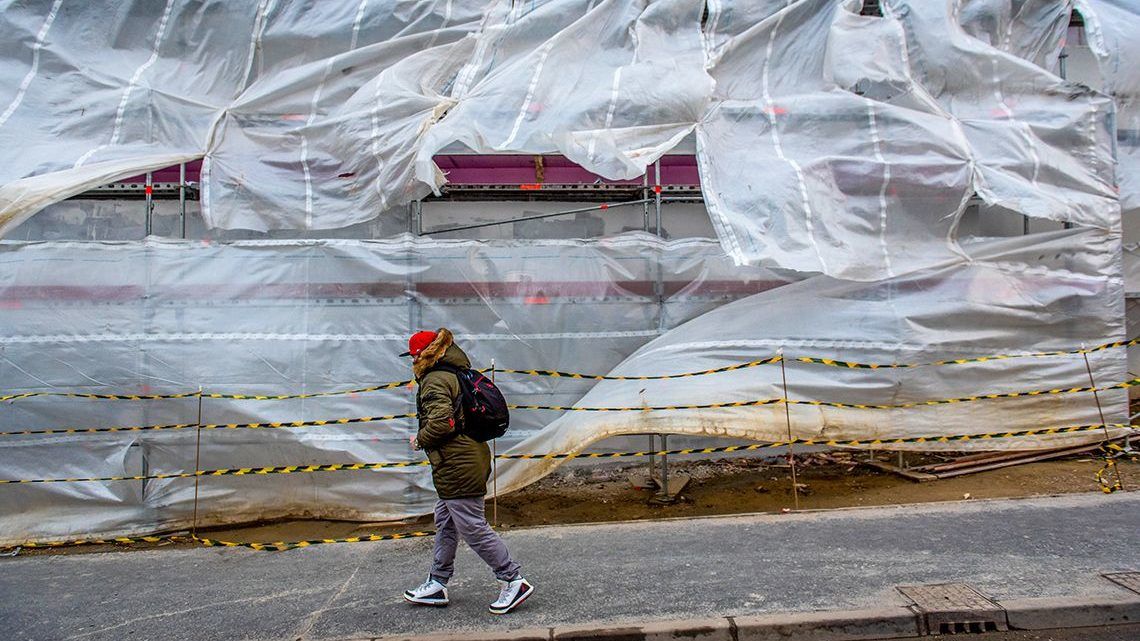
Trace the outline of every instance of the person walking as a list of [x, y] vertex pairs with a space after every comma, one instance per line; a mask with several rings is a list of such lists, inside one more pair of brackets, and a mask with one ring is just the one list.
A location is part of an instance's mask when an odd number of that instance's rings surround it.
[[436, 532], [434, 537], [433, 560], [428, 578], [421, 586], [404, 592], [404, 598], [410, 603], [428, 606], [445, 606], [449, 604], [447, 584], [452, 575], [455, 556], [460, 536], [491, 569], [501, 585], [499, 597], [488, 607], [492, 614], [506, 614], [520, 605], [533, 594], [535, 587], [521, 575], [520, 566], [511, 556], [504, 542], [489, 526], [484, 513], [487, 482], [491, 472], [491, 453], [486, 443], [478, 441], [463, 433], [464, 415], [459, 379], [454, 370], [470, 369], [470, 359], [454, 342], [453, 334], [444, 327], [434, 332], [421, 330], [410, 337], [408, 350], [400, 356], [411, 356], [414, 377], [418, 384], [417, 403], [419, 430], [411, 439], [412, 448], [425, 450], [431, 466], [433, 481], [438, 497], [434, 510]]

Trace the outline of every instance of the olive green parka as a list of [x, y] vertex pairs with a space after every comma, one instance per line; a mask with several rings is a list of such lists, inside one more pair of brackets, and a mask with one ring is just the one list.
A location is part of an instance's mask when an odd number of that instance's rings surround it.
[[452, 332], [442, 327], [437, 332], [437, 338], [414, 359], [413, 371], [418, 384], [417, 405], [419, 424], [417, 439], [420, 447], [425, 451], [432, 466], [432, 476], [437, 494], [442, 499], [455, 499], [485, 496], [491, 469], [491, 455], [488, 445], [477, 441], [459, 432], [464, 420], [463, 410], [459, 401], [460, 389], [457, 376], [451, 372], [432, 368], [440, 364], [458, 368], [470, 368], [469, 358], [454, 342]]

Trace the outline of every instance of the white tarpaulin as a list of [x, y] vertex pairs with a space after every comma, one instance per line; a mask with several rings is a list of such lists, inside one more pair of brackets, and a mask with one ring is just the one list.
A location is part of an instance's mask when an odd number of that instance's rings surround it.
[[1084, 16], [1089, 47], [1097, 57], [1104, 90], [1116, 103], [1115, 125], [1116, 131], [1115, 151], [1121, 208], [1127, 225], [1135, 223], [1140, 216], [1140, 63], [1140, 42], [1136, 35], [1140, 29], [1140, 6], [1127, 0], [1081, 0], [1076, 4]]
[[[928, 405], [926, 401], [1091, 386], [1083, 355], [1073, 354], [898, 368], [848, 367], [842, 361], [869, 364], [925, 364], [998, 355], [1009, 345], [1033, 346], [1027, 352], [1052, 352], [1092, 346], [1104, 337], [1123, 337], [1123, 305], [1105, 305], [1108, 300], [1123, 301], [1122, 284], [1109, 253], [1038, 264], [1038, 251], [1071, 257], [1073, 249], [1114, 244], [1112, 237], [1092, 229], [1082, 232], [1059, 232], [1031, 241], [1019, 238], [967, 246], [972, 264], [916, 273], [908, 277], [870, 284], [814, 277], [719, 307], [646, 344], [610, 373], [631, 376], [701, 370], [783, 354], [786, 372], [777, 365], [732, 371], [711, 376], [647, 382], [616, 380], [598, 382], [576, 405], [580, 407], [635, 407], [744, 402], [783, 398], [786, 377], [789, 416], [783, 404], [627, 413], [569, 412], [510, 452], [578, 452], [597, 439], [628, 433], [677, 433], [753, 439], [758, 441], [853, 439], [861, 441], [1025, 429], [1100, 424], [1100, 410], [1108, 422], [1127, 422], [1127, 389], [1099, 391], [1099, 401], [1090, 394], [1053, 394]], [[1104, 433], [1089, 433], [945, 443], [935, 441], [888, 446], [894, 449], [1028, 449], [1101, 440]], [[1108, 387], [1130, 379], [1123, 349], [1090, 352], [1089, 361], [1097, 387]], [[523, 486], [559, 462], [512, 460], [500, 464], [501, 492]], [[841, 362], [838, 368], [803, 362], [801, 358], [823, 355]], [[812, 404], [820, 400], [839, 404], [902, 406], [887, 410]]]
[[[1019, 12], [985, 3], [883, 1], [882, 16], [858, 15], [859, 1], [701, 2], [694, 0], [551, 0], [543, 3], [370, 1], [327, 3], [312, 11], [290, 2], [208, 3], [168, 0], [161, 10], [149, 3], [9, 4], [1, 16], [0, 31], [12, 34], [0, 66], [11, 95], [0, 118], [0, 144], [26, 151], [0, 160], [0, 233], [47, 204], [97, 184], [191, 157], [203, 156], [203, 217], [216, 227], [328, 229], [368, 220], [425, 193], [445, 180], [430, 156], [456, 143], [478, 152], [561, 153], [608, 178], [630, 178], [695, 130], [702, 180], [719, 237], [733, 259], [866, 281], [965, 259], [953, 234], [968, 198], [975, 193], [991, 206], [1027, 216], [1114, 229], [1120, 217], [1112, 173], [1113, 101], [1033, 63], [1052, 60], [1061, 12], [1024, 4]], [[1097, 0], [1085, 12], [1110, 14], [1110, 25], [1092, 33], [1114, 96], [1132, 96], [1131, 76], [1115, 71], [1127, 57], [1115, 28], [1138, 23], [1128, 11]]]
[[[408, 378], [408, 362], [397, 357], [413, 328], [449, 326], [478, 366], [637, 376], [672, 375], [746, 363], [784, 352], [790, 400], [856, 404], [898, 404], [1000, 393], [1089, 387], [1080, 354], [905, 369], [855, 369], [799, 362], [805, 356], [875, 363], [923, 363], [951, 358], [1073, 350], [1123, 338], [1122, 286], [1110, 251], [1073, 251], [1113, 242], [1098, 230], [1068, 230], [1042, 237], [992, 241], [968, 248], [976, 262], [870, 285], [818, 276], [794, 282], [760, 268], [734, 266], [713, 240], [665, 242], [644, 234], [599, 241], [349, 241], [14, 243], [0, 245], [0, 388], [7, 394], [46, 392], [147, 395], [205, 391], [200, 419], [196, 397], [150, 400], [31, 397], [6, 402], [0, 425], [0, 479], [33, 479], [143, 476], [194, 471], [197, 425], [287, 422], [402, 415], [414, 411], [414, 388], [277, 400], [211, 398], [211, 394], [266, 396], [349, 390]], [[376, 520], [429, 512], [433, 496], [427, 467], [208, 478], [200, 481], [199, 525], [294, 517]], [[0, 485], [0, 543], [187, 527], [193, 508], [193, 478]], [[791, 408], [792, 434], [798, 438], [861, 439], [988, 432], [1098, 423], [1096, 400], [1088, 391], [885, 410], [795, 404]], [[606, 436], [650, 431], [774, 440], [788, 434], [782, 404], [643, 412], [516, 410], [499, 452], [573, 453]], [[201, 438], [200, 469], [422, 460], [407, 444], [415, 422], [404, 418], [289, 428], [204, 429]], [[717, 374], [653, 381], [611, 381], [500, 373], [498, 380], [513, 405], [632, 407], [749, 402], [782, 397], [780, 365], [766, 364]], [[954, 449], [1035, 448], [1103, 438], [1099, 431], [955, 443]], [[1127, 380], [1125, 350], [1116, 348], [1089, 354], [1097, 387], [1108, 388]], [[557, 462], [502, 462], [502, 490], [536, 480]], [[1104, 389], [1099, 396], [1108, 422], [1127, 418], [1125, 390]], [[55, 434], [9, 434], [28, 430], [183, 425], [177, 429]], [[1041, 263], [1040, 251], [1059, 258]]]
[[[761, 268], [735, 268], [712, 240], [666, 241], [639, 234], [610, 241], [481, 242], [423, 240], [205, 243], [162, 241], [114, 243], [72, 242], [0, 244], [0, 395], [59, 391], [145, 395], [191, 392], [270, 395], [350, 390], [410, 378], [409, 361], [398, 358], [415, 328], [449, 326], [478, 365], [605, 374], [646, 342], [727, 302], [782, 285], [788, 280]], [[372, 471], [213, 478], [201, 485], [200, 523], [238, 522], [295, 515], [370, 520], [402, 517], [430, 510], [433, 495], [426, 467]], [[140, 532], [187, 525], [192, 509], [193, 479], [0, 485], [0, 544], [28, 536], [62, 539], [85, 533]], [[0, 436], [0, 479], [153, 475], [195, 469], [195, 428]], [[298, 464], [403, 461], [422, 458], [407, 445], [415, 421], [406, 418], [304, 428], [212, 429], [202, 431], [202, 469]], [[0, 433], [48, 429], [198, 424], [197, 399], [117, 400], [40, 396], [6, 402], [0, 415]], [[201, 422], [215, 424], [377, 417], [414, 412], [414, 389], [405, 386], [375, 392], [286, 400], [203, 399]], [[572, 406], [594, 382], [570, 378], [499, 375], [512, 404]], [[503, 448], [537, 433], [561, 412], [516, 410]]]
[[701, 24], [702, 0], [666, 0], [650, 3], [624, 0], [529, 3], [494, 2], [477, 37], [472, 60], [460, 71], [451, 95], [454, 103], [446, 117], [431, 128], [417, 157], [417, 177], [430, 185], [433, 175], [432, 156], [457, 141], [478, 152], [523, 151], [530, 153], [561, 153], [587, 169], [613, 179], [641, 177], [647, 166], [678, 144], [690, 132], [707, 107], [714, 83], [705, 70]]

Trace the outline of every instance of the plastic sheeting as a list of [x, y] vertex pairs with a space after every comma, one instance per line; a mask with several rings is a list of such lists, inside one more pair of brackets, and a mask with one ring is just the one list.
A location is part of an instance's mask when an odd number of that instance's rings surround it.
[[[1112, 235], [1089, 230], [1057, 232], [1037, 239], [1018, 238], [966, 246], [973, 260], [968, 267], [947, 267], [870, 285], [818, 276], [724, 305], [645, 345], [611, 372], [616, 376], [696, 371], [783, 354], [787, 364], [737, 370], [697, 379], [685, 378], [649, 382], [613, 380], [600, 382], [578, 402], [579, 407], [658, 406], [781, 399], [785, 397], [797, 401], [821, 400], [841, 403], [893, 405], [982, 395], [1089, 386], [1090, 380], [1082, 355], [1012, 358], [973, 363], [885, 369], [830, 367], [796, 360], [803, 356], [820, 356], [859, 363], [914, 364], [1004, 354], [1011, 343], [1024, 347], [1013, 354], [1070, 350], [1099, 344], [1103, 337], [1123, 337], [1122, 283], [1119, 276], [1104, 277], [1116, 268], [1108, 253], [1084, 253], [1085, 247], [1112, 247]], [[882, 410], [818, 406], [802, 404], [623, 413], [568, 413], [509, 452], [577, 452], [596, 439], [628, 433], [681, 433], [771, 441], [802, 439], [869, 440], [1101, 424], [1101, 410], [1107, 422], [1128, 423], [1127, 389], [1100, 391], [1099, 404], [1092, 394], [1038, 396]], [[1104, 433], [892, 445], [890, 449], [1033, 449], [1102, 440]], [[1100, 388], [1128, 380], [1126, 352], [1119, 349], [1088, 354], [1094, 380]], [[517, 489], [559, 464], [555, 461], [508, 460], [500, 463], [500, 492]], [[1043, 266], [1038, 257], [1043, 250], [1058, 257]]]
[[431, 157], [456, 142], [478, 152], [523, 151], [534, 153], [560, 153], [588, 169], [612, 179], [641, 177], [647, 166], [674, 147], [690, 132], [707, 107], [714, 83], [706, 72], [700, 19], [706, 3], [701, 0], [622, 1], [570, 0], [561, 2], [529, 3], [494, 2], [477, 37], [473, 59], [460, 71], [451, 95], [455, 105], [426, 135], [417, 158], [417, 178], [430, 185], [436, 172]]
[[882, 18], [853, 14], [859, 2], [804, 1], [788, 4], [752, 3], [750, 11], [734, 12], [730, 2], [721, 15], [709, 17], [719, 38], [711, 69], [720, 99], [698, 129], [702, 174], [710, 210], [727, 251], [743, 263], [756, 261], [853, 279], [871, 280], [964, 258], [953, 236], [967, 199], [974, 193], [990, 204], [1029, 216], [1114, 228], [1119, 218], [1112, 182], [1110, 100], [965, 34], [955, 20], [954, 3], [884, 1]]
[[248, 45], [253, 23], [225, 8], [230, 2], [101, 2], [67, 3], [54, 1], [0, 4], [0, 147], [12, 151], [0, 163], [0, 232], [5, 232], [42, 207], [98, 185], [201, 156], [206, 147], [211, 125], [224, 105], [234, 99], [246, 73], [245, 57], [234, 57], [238, 40]]
[[[203, 214], [209, 225], [228, 228], [335, 228], [376, 217], [388, 203], [426, 193], [426, 186], [413, 193], [392, 157], [404, 157], [409, 177], [415, 135], [442, 103], [432, 82], [445, 82], [448, 55], [456, 70], [466, 53], [450, 48], [479, 23], [483, 1], [357, 0], [316, 5], [265, 0], [247, 3], [189, 0], [65, 3], [56, 1], [0, 4], [0, 144], [23, 152], [0, 161], [0, 232], [6, 231], [46, 205], [95, 186], [197, 157], [205, 157]], [[355, 152], [355, 165], [341, 166]]]
[[1097, 57], [1105, 93], [1111, 96], [1116, 103], [1115, 126], [1116, 130], [1115, 151], [1120, 200], [1126, 225], [1140, 226], [1140, 130], [1140, 63], [1140, 44], [1135, 36], [1140, 29], [1140, 7], [1126, 0], [1079, 0], [1076, 5], [1084, 18], [1088, 44]]
[[[190, 242], [107, 243], [63, 242], [0, 245], [0, 390], [159, 394], [196, 391], [265, 395], [352, 389], [411, 377], [409, 363], [399, 357], [413, 328], [449, 326], [479, 365], [605, 373], [649, 340], [726, 302], [788, 282], [762, 268], [734, 268], [713, 240], [663, 242], [645, 234], [606, 241], [481, 242], [430, 240], [206, 243]], [[402, 517], [430, 510], [433, 495], [426, 467], [397, 470], [217, 478], [201, 483], [200, 523], [236, 522], [288, 516], [373, 519]], [[184, 527], [192, 511], [192, 479], [66, 484], [0, 485], [0, 541]], [[0, 436], [0, 478], [41, 478], [152, 474], [194, 469], [194, 429], [93, 434]], [[412, 460], [407, 441], [415, 422], [407, 419], [354, 425], [288, 429], [203, 430], [202, 468]], [[198, 423], [196, 399], [121, 401], [39, 397], [4, 404], [0, 430]], [[413, 389], [401, 388], [357, 395], [275, 401], [204, 399], [201, 420], [206, 423], [238, 423], [376, 416], [414, 412]], [[564, 378], [511, 377], [500, 379], [515, 404], [572, 405], [593, 382]], [[559, 413], [519, 411], [503, 448], [536, 433]]]
[[1073, 6], [1072, 0], [1016, 0], [964, 0], [959, 3], [958, 22], [966, 33], [994, 48], [1002, 50], [1027, 60], [1046, 70], [1058, 72], [1061, 52], [1064, 46]]
[[[161, 393], [194, 390], [274, 394], [346, 389], [405, 378], [407, 364], [394, 358], [411, 329], [449, 325], [481, 365], [640, 375], [679, 373], [745, 362], [774, 353], [887, 363], [1071, 349], [1124, 339], [1120, 209], [1113, 172], [1114, 132], [1123, 200], [1130, 204], [1128, 133], [1109, 98], [1050, 71], [1063, 14], [1040, 3], [882, 1], [883, 17], [859, 15], [857, 0], [763, 1], [632, 0], [464, 1], [363, 0], [337, 3], [89, 2], [0, 3], [0, 84], [0, 146], [23, 150], [0, 158], [0, 234], [49, 203], [104, 182], [203, 156], [202, 216], [217, 227], [319, 229], [369, 220], [443, 184], [431, 154], [458, 144], [476, 152], [561, 153], [610, 179], [631, 176], [694, 132], [703, 189], [720, 241], [664, 242], [639, 233], [596, 242], [348, 241], [213, 243], [37, 243], [0, 245], [0, 390]], [[607, 435], [660, 431], [769, 440], [792, 436], [864, 439], [1100, 423], [1095, 398], [1079, 392], [885, 410], [777, 405], [642, 412], [518, 411], [508, 446], [519, 452], [574, 452]], [[433, 496], [425, 467], [210, 479], [201, 483], [200, 525], [300, 516], [378, 520], [424, 513]], [[0, 542], [185, 528], [192, 510], [193, 480], [0, 485]], [[1071, 355], [939, 367], [860, 369], [786, 362], [792, 400], [888, 404], [1089, 385], [1082, 357]], [[191, 470], [193, 430], [0, 437], [4, 479], [147, 474]], [[405, 420], [310, 428], [203, 431], [202, 468], [412, 460]], [[770, 365], [674, 381], [627, 382], [508, 375], [503, 386], [516, 404], [594, 407], [725, 403], [780, 398], [782, 371]], [[196, 399], [127, 402], [37, 396], [11, 403], [0, 416], [0, 430], [198, 423]], [[201, 423], [238, 423], [378, 416], [412, 411], [412, 389], [274, 401], [207, 399]], [[1111, 0], [1081, 2], [1109, 94], [1131, 112], [1130, 9]], [[1017, 214], [1078, 224], [1078, 228], [1002, 240], [959, 240], [955, 228], [974, 193], [986, 204], [981, 215]], [[1089, 434], [960, 442], [954, 448], [1033, 448], [1101, 438]], [[1126, 378], [1126, 353], [1118, 348], [1088, 355], [1097, 385], [1116, 385]], [[502, 490], [539, 479], [552, 462], [504, 463]], [[1127, 419], [1125, 390], [1109, 388], [1099, 396], [1108, 423]]]
[[221, 117], [202, 166], [203, 216], [211, 227], [257, 229], [329, 229], [372, 219], [391, 208], [428, 194], [428, 186], [412, 181], [412, 158], [425, 129], [446, 110], [448, 88], [460, 66], [473, 54], [473, 39], [463, 37], [479, 24], [483, 1], [414, 2], [362, 0], [358, 2], [321, 3], [318, 10], [304, 3], [280, 3], [264, 11], [259, 41], [274, 46], [260, 49], [251, 83]]
[[906, 62], [906, 39], [897, 21], [856, 15], [849, 10], [857, 4], [812, 0], [792, 4], [729, 2], [709, 17], [714, 43], [711, 65], [718, 100], [697, 130], [700, 168], [709, 211], [727, 251], [740, 263], [754, 261], [859, 280], [884, 278], [925, 265], [961, 260], [952, 231], [970, 193], [973, 176], [970, 151], [954, 121], [936, 112], [934, 102], [911, 78]]
[[[875, 284], [858, 284], [820, 276], [792, 283], [764, 269], [735, 267], [712, 240], [664, 242], [643, 234], [591, 242], [359, 241], [199, 243], [37, 243], [0, 245], [0, 293], [6, 321], [0, 331], [0, 388], [7, 393], [50, 391], [146, 394], [192, 392], [276, 395], [351, 389], [407, 378], [409, 363], [397, 357], [411, 328], [449, 326], [479, 366], [635, 375], [675, 374], [741, 363], [778, 353], [878, 362], [919, 362], [971, 355], [1072, 349], [1122, 338], [1121, 282], [1110, 253], [1083, 250], [1113, 241], [1097, 230], [1067, 230], [1042, 238], [989, 242], [970, 249], [975, 263]], [[291, 517], [375, 520], [428, 512], [433, 495], [426, 467], [368, 471], [204, 478], [200, 485], [199, 525]], [[187, 526], [193, 503], [193, 479], [0, 485], [0, 542], [156, 531]], [[855, 370], [788, 362], [789, 398], [855, 403], [888, 403], [1088, 385], [1082, 358], [1077, 355], [915, 369]], [[792, 406], [793, 436], [847, 439], [1021, 429], [1099, 422], [1091, 394], [1037, 396], [889, 411]], [[195, 469], [195, 429], [86, 434], [0, 436], [3, 478], [51, 478], [161, 474]], [[782, 405], [763, 407], [608, 413], [517, 410], [502, 450], [533, 453], [578, 451], [608, 435], [657, 431], [773, 440], [788, 433]], [[419, 460], [407, 445], [414, 421], [401, 420], [302, 428], [203, 430], [201, 469]], [[766, 365], [719, 374], [662, 381], [600, 381], [508, 374], [497, 377], [513, 404], [620, 407], [716, 403], [782, 397], [780, 366]], [[11, 402], [0, 416], [0, 430], [199, 423], [196, 398], [138, 401], [35, 397]], [[204, 399], [201, 420], [205, 424], [349, 418], [413, 412], [413, 388], [348, 395], [271, 401]], [[1125, 381], [1126, 354], [1120, 349], [1089, 355], [1098, 386]], [[537, 479], [551, 468], [549, 462], [501, 463], [503, 491]], [[1065, 440], [1056, 436], [955, 444], [955, 448], [1045, 447]], [[1110, 423], [1126, 418], [1125, 392], [1112, 389], [1099, 396]], [[1042, 250], [1058, 258], [1041, 265]], [[1069, 439], [1100, 439], [1099, 432]]]
[[[15, 90], [0, 118], [0, 144], [29, 150], [0, 160], [0, 231], [5, 231], [39, 208], [96, 184], [190, 157], [203, 156], [203, 218], [216, 227], [327, 229], [369, 220], [443, 184], [431, 155], [456, 144], [477, 152], [562, 153], [607, 178], [631, 178], [694, 131], [709, 210], [726, 250], [735, 260], [859, 280], [879, 279], [965, 259], [955, 239], [956, 223], [972, 193], [1000, 210], [1112, 230], [1120, 217], [1112, 174], [1112, 100], [1033, 64], [1052, 61], [1064, 12], [1038, 2], [1013, 4], [883, 1], [883, 17], [858, 15], [858, 0], [739, 1], [633, 0], [517, 2], [359, 0], [306, 8], [289, 2], [226, 3], [167, 0], [166, 4], [94, 2], [71, 8], [58, 1], [6, 6], [0, 32], [15, 34], [0, 53], [0, 74]], [[1129, 86], [1122, 40], [1130, 21], [1112, 19], [1095, 34], [1115, 87]], [[1127, 10], [1096, 0], [1090, 10], [1127, 18]]]

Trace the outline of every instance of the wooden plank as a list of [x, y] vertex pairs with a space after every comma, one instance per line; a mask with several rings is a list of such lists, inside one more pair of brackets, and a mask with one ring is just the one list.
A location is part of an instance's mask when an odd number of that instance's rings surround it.
[[858, 463], [882, 471], [889, 472], [917, 482], [937, 481], [938, 477], [934, 475], [915, 471], [912, 469], [906, 469], [893, 465], [876, 461], [862, 461]]
[[1036, 456], [992, 463], [979, 465], [974, 467], [958, 469], [935, 474], [936, 478], [946, 478], [985, 471], [1060, 457], [1072, 454], [1093, 451], [1099, 448], [1098, 444], [1077, 449], [1069, 448], [1062, 450], [1050, 450]]
[[1001, 463], [1016, 463], [1020, 461], [1027, 461], [1046, 460], [1042, 456], [1046, 454], [1045, 458], [1051, 458], [1090, 451], [1099, 448], [1099, 444], [1084, 445], [1044, 450], [1020, 450], [1012, 452], [997, 452], [986, 458], [972, 457], [965, 457], [951, 462], [918, 467], [913, 469], [941, 477], [945, 474], [960, 469], [971, 469], [975, 467], [989, 466]]

